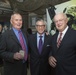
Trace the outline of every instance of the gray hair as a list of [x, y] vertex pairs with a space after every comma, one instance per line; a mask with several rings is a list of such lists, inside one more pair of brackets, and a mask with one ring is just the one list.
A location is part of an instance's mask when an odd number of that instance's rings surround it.
[[39, 21], [43, 22], [45, 26], [47, 25], [46, 21], [42, 19], [38, 19], [36, 22], [36, 26]]
[[12, 20], [14, 15], [20, 15], [22, 17], [20, 13], [16, 12], [15, 12], [11, 15], [11, 19], [9, 20]]

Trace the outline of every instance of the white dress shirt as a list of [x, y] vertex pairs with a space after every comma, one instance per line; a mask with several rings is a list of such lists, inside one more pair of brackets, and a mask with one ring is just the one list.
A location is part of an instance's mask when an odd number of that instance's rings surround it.
[[62, 40], [69, 27], [68, 26], [63, 30], [65, 31], [59, 32], [57, 39], [57, 42], [60, 35], [60, 33], [62, 33], [61, 40]]

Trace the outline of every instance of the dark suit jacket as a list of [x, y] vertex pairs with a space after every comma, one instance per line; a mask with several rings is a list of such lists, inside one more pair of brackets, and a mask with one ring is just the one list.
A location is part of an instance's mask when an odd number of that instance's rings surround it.
[[57, 65], [55, 69], [54, 68], [54, 72], [55, 74], [53, 75], [76, 75], [76, 31], [69, 28], [63, 38], [59, 48], [57, 50], [57, 39], [58, 33], [57, 33], [53, 36], [52, 45], [52, 53], [49, 54], [55, 57], [57, 61]]
[[[4, 60], [4, 75], [26, 75], [26, 63], [27, 62], [23, 63], [23, 60], [14, 60], [13, 57], [15, 52], [19, 52], [19, 50], [22, 50], [21, 46], [13, 30], [9, 30], [4, 33], [3, 34], [1, 38], [0, 47], [0, 55]], [[25, 39], [26, 37], [26, 44], [27, 42], [26, 32], [23, 32], [22, 30], [22, 32], [24, 36]]]
[[[3, 60], [0, 56], [0, 67], [3, 66]], [[1, 40], [1, 32], [0, 34], [0, 40]], [[1, 42], [1, 41], [0, 41], [0, 42]]]
[[51, 47], [51, 36], [49, 35], [47, 36], [46, 34], [44, 38], [44, 43], [43, 48], [41, 53], [40, 55], [37, 47], [37, 34], [34, 34], [29, 37], [30, 53], [30, 63], [31, 75], [50, 75], [50, 67], [48, 61], [49, 51], [50, 53]]

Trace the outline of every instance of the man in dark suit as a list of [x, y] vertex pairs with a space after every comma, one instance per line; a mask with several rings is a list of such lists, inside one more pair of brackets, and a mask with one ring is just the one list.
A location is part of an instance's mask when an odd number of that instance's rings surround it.
[[[46, 35], [45, 33], [46, 25], [45, 21], [41, 19], [39, 19], [36, 23], [36, 27], [37, 33], [35, 34], [30, 35], [29, 39], [30, 53], [30, 67], [31, 75], [50, 75], [50, 66], [48, 62], [49, 53], [51, 49], [51, 36], [50, 35]], [[40, 36], [42, 36], [42, 48], [40, 52], [39, 49], [40, 51], [39, 45]]]
[[[1, 24], [0, 25], [0, 37], [1, 39], [2, 30], [3, 28]], [[3, 66], [3, 62], [1, 57], [0, 60], [0, 67]]]
[[[54, 18], [54, 22], [58, 31], [53, 37], [52, 42], [52, 52], [50, 52], [49, 62], [50, 64], [53, 68], [54, 75], [76, 75], [76, 31], [71, 29], [67, 24], [68, 20], [67, 16], [63, 13], [60, 13], [56, 14]], [[62, 33], [61, 40], [58, 42], [59, 37], [60, 33]]]
[[[3, 75], [3, 60], [0, 56], [0, 74]], [[1, 36], [3, 28], [1, 24], [0, 25], [0, 39], [1, 37]]]
[[[22, 25], [22, 17], [19, 13], [15, 13], [11, 15], [11, 20], [10, 21], [12, 26], [11, 30], [9, 30], [3, 33], [1, 38], [0, 45], [0, 58], [1, 56], [4, 60], [4, 75], [27, 75], [26, 73], [27, 69], [26, 71], [27, 67], [26, 64], [27, 58], [25, 61], [24, 55], [27, 55], [28, 51], [27, 48], [27, 44], [28, 42], [27, 41], [26, 32], [25, 32], [21, 29]], [[23, 46], [22, 48], [20, 41], [21, 43], [19, 36], [19, 32], [21, 32], [24, 43], [25, 47], [26, 45], [26, 51], [25, 49], [24, 54], [22, 51], [22, 54], [20, 50], [24, 51], [23, 50]]]

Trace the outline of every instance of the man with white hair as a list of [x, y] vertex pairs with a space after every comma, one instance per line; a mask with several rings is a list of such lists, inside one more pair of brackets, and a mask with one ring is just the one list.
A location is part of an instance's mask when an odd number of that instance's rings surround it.
[[19, 13], [13, 13], [11, 16], [11, 17], [10, 21], [12, 26], [11, 30], [7, 30], [7, 31], [3, 33], [0, 41], [0, 58], [1, 56], [4, 60], [4, 75], [27, 75], [27, 62], [26, 64], [27, 60], [28, 49], [27, 46], [28, 42], [27, 39], [26, 32], [25, 32], [21, 29], [22, 27], [22, 22], [23, 24], [22, 17]]
[[76, 31], [72, 29], [67, 25], [68, 19], [66, 15], [67, 14], [61, 13], [59, 13], [55, 15], [54, 18], [54, 22], [56, 27], [58, 31], [53, 37], [52, 42], [52, 52], [50, 52], [49, 63], [53, 68], [54, 75], [76, 75]]

